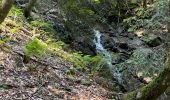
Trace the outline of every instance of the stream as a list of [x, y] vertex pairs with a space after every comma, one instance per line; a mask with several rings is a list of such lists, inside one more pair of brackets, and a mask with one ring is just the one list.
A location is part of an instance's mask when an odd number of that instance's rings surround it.
[[117, 68], [113, 68], [112, 63], [112, 58], [110, 52], [105, 49], [102, 44], [101, 36], [102, 36], [101, 32], [98, 30], [94, 30], [95, 36], [95, 37], [93, 41], [95, 43], [96, 49], [96, 53], [98, 54], [102, 53], [103, 55], [103, 60], [107, 59], [106, 62], [107, 60], [106, 64], [107, 64], [110, 71], [113, 76], [112, 76], [115, 80], [116, 78], [116, 81], [120, 84], [122, 84], [123, 83], [122, 76], [118, 69]]

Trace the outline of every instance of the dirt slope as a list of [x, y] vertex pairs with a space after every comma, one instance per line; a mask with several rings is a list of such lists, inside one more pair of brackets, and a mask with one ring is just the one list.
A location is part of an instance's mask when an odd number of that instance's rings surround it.
[[92, 80], [93, 79], [89, 79], [88, 75], [85, 74], [81, 72], [75, 71], [75, 75], [71, 76], [67, 74], [68, 69], [74, 66], [72, 64], [58, 57], [54, 56], [54, 57], [50, 56], [43, 60], [35, 59], [37, 58], [32, 58], [28, 63], [24, 63], [23, 60], [23, 54], [24, 56], [22, 49], [23, 44], [31, 38], [33, 38], [33, 37], [26, 28], [23, 27], [19, 29], [12, 34], [8, 31], [14, 27], [12, 24], [7, 22], [6, 24], [1, 25], [0, 38], [3, 39], [9, 37], [10, 37], [10, 40], [6, 40], [5, 42], [0, 43], [0, 99], [3, 100], [107, 100], [108, 96], [110, 92], [103, 88]]

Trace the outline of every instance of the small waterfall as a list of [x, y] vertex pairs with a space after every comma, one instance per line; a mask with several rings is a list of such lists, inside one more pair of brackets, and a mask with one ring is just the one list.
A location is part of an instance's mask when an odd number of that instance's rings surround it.
[[101, 35], [100, 31], [96, 30], [94, 30], [95, 33], [95, 37], [94, 42], [96, 46], [96, 50], [97, 54], [102, 53], [103, 53], [105, 58], [108, 59], [110, 60], [106, 63], [109, 65], [113, 65], [111, 63], [111, 56], [109, 52], [105, 49], [104, 48], [101, 42]]
[[122, 76], [120, 72], [119, 74], [119, 71], [115, 68], [112, 67], [112, 59], [110, 54], [103, 46], [101, 42], [101, 38], [102, 34], [101, 35], [100, 31], [96, 30], [94, 30], [95, 35], [95, 39], [92, 41], [94, 42], [96, 46], [96, 50], [97, 54], [103, 53], [104, 57], [103, 59], [108, 59], [107, 62], [109, 69], [111, 72], [113, 76], [113, 78], [115, 78], [118, 82], [120, 85], [122, 82]]

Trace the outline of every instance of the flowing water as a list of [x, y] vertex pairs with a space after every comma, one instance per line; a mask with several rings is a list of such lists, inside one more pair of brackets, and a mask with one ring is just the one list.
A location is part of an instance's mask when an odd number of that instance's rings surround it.
[[119, 83], [121, 84], [122, 82], [122, 76], [120, 72], [119, 74], [119, 71], [115, 68], [112, 67], [112, 60], [111, 55], [103, 46], [101, 42], [101, 38], [102, 34], [101, 35], [100, 31], [96, 30], [94, 30], [95, 35], [94, 44], [95, 42], [96, 50], [97, 54], [103, 53], [104, 57], [103, 59], [109, 59], [107, 60], [107, 64], [109, 68], [109, 69], [111, 72], [113, 76], [113, 78], [115, 78], [118, 82]]
[[107, 64], [111, 66], [112, 65], [111, 62], [111, 56], [109, 52], [105, 49], [104, 48], [101, 42], [101, 35], [100, 31], [96, 30], [94, 30], [95, 34], [95, 37], [94, 42], [96, 46], [96, 50], [97, 54], [103, 53], [104, 56], [107, 60], [108, 58]]

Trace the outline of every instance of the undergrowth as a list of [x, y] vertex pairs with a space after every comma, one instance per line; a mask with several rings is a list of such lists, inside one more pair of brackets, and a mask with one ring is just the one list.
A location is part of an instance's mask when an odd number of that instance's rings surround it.
[[63, 49], [64, 42], [60, 41], [47, 44], [44, 43], [44, 42], [37, 39], [33, 39], [29, 41], [23, 46], [23, 50], [26, 56], [29, 57], [37, 57], [41, 59], [45, 58], [48, 55], [56, 55], [56, 57], [59, 57], [68, 61], [74, 64], [76, 69], [82, 71], [84, 71], [88, 69], [91, 69], [91, 73], [95, 73], [104, 65], [106, 61], [103, 60], [102, 54], [97, 56], [91, 57], [93, 56], [88, 55], [84, 55], [78, 52], [65, 52]]
[[168, 16], [169, 7], [167, 2], [170, 2], [167, 0], [155, 0], [154, 4], [148, 5], [147, 9], [141, 8], [143, 7], [138, 7], [133, 11], [134, 15], [129, 17], [125, 19], [124, 18], [123, 24], [128, 26], [129, 27], [128, 30], [129, 32], [133, 32], [141, 28], [149, 29], [152, 30], [157, 31], [155, 30], [160, 31], [166, 27], [166, 23], [170, 21], [169, 14]]
[[25, 55], [31, 57], [31, 56], [42, 57], [47, 55], [48, 53], [47, 54], [48, 50], [47, 47], [48, 49], [47, 45], [44, 44], [44, 43], [37, 39], [34, 39], [29, 41], [23, 46], [23, 50], [25, 54]]

